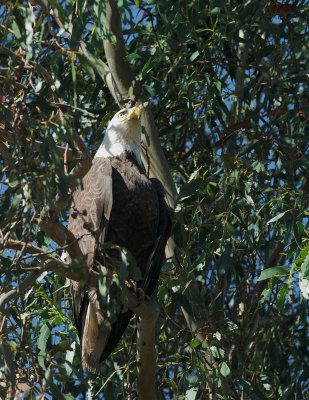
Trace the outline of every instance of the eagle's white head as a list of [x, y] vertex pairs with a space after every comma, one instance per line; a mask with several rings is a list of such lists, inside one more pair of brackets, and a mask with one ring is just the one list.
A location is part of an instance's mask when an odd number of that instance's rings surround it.
[[118, 156], [126, 151], [134, 154], [139, 164], [142, 165], [141, 156], [141, 127], [140, 118], [141, 112], [140, 107], [136, 106], [132, 108], [125, 108], [116, 113], [110, 122], [105, 133], [104, 139], [95, 156], [95, 158], [100, 157], [107, 157]]

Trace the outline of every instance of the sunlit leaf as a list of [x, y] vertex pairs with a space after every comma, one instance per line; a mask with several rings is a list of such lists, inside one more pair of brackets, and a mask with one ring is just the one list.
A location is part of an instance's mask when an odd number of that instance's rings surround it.
[[230, 368], [229, 367], [226, 362], [223, 362], [220, 367], [220, 372], [222, 376], [226, 377], [230, 376], [231, 372]]
[[289, 274], [291, 269], [289, 266], [275, 266], [277, 267], [273, 267], [263, 270], [260, 275], [258, 279], [260, 281], [271, 278], [271, 277], [276, 276], [285, 276]]
[[283, 212], [270, 219], [267, 223], [268, 224], [270, 224], [277, 221], [283, 217], [286, 213], [287, 212]]
[[38, 361], [40, 365], [43, 369], [45, 368], [44, 363], [44, 362], [46, 355], [46, 341], [50, 335], [51, 333], [51, 328], [48, 322], [45, 324], [44, 324], [41, 330], [40, 334], [38, 338], [38, 347], [40, 351]]
[[306, 299], [309, 299], [309, 279], [305, 277], [302, 276], [304, 275], [300, 275], [299, 280], [299, 287], [302, 294]]

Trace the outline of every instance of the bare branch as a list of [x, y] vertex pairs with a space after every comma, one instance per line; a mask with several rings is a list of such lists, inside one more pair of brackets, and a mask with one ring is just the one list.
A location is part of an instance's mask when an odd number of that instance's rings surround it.
[[90, 286], [96, 287], [97, 286], [99, 274], [95, 271], [89, 271], [86, 262], [83, 263], [84, 257], [80, 259], [81, 261], [81, 268], [76, 267], [70, 263], [66, 263], [47, 254], [44, 254], [44, 251], [35, 246], [16, 241], [7, 241], [6, 248], [20, 249], [25, 248], [27, 252], [37, 252], [39, 249], [42, 253], [37, 257], [42, 260], [42, 266], [28, 275], [25, 279], [21, 281], [19, 287], [1, 295], [0, 298], [0, 313], [6, 314], [5, 306], [9, 301], [17, 299], [21, 295], [30, 287], [31, 287], [43, 272], [48, 271], [52, 271], [69, 279], [77, 281], [86, 280]]
[[[136, 79], [126, 58], [126, 50], [122, 30], [121, 17], [116, 2], [113, 0], [105, 0], [106, 12], [105, 21], [105, 25], [107, 29], [107, 38], [103, 40], [104, 49], [113, 80], [112, 94], [118, 103], [122, 104], [130, 99], [134, 100], [138, 98], [141, 99], [141, 89], [140, 85], [136, 85]], [[131, 96], [129, 96], [129, 89], [133, 90]], [[114, 39], [116, 39], [116, 44], [114, 43]]]
[[[44, 271], [52, 271], [57, 273], [72, 280], [77, 281], [85, 280], [85, 274], [87, 274], [87, 281], [90, 287], [97, 287], [98, 283], [99, 273], [96, 271], [89, 271], [86, 262], [84, 263], [85, 267], [77, 270], [72, 265], [72, 263], [66, 263], [59, 259], [54, 258], [49, 253], [51, 252], [45, 252], [40, 248], [29, 243], [10, 239], [0, 247], [0, 249], [7, 248], [18, 250], [22, 250], [35, 256], [44, 261], [41, 267], [28, 276], [20, 285], [20, 287], [2, 295], [0, 298], [0, 311], [3, 312], [5, 304], [9, 301], [16, 298], [27, 290]], [[138, 314], [142, 318], [150, 318], [150, 315], [153, 315], [155, 306], [152, 304], [152, 300], [141, 302], [138, 296], [131, 290], [127, 288], [128, 301], [128, 305], [130, 309]]]
[[[50, 251], [45, 251], [38, 247], [32, 244], [21, 241], [9, 239], [4, 243], [0, 245], [0, 250], [7, 249], [20, 250], [24, 253], [30, 254], [21, 258], [21, 260], [30, 257], [35, 257], [45, 262], [43, 266], [38, 267], [42, 272], [47, 271], [53, 271], [58, 273], [63, 276], [68, 277], [73, 280], [80, 279], [80, 272], [75, 273], [73, 268], [72, 268], [71, 264], [63, 262], [63, 261], [52, 256], [51, 254], [57, 251], [61, 251], [65, 250], [69, 251], [71, 244], [66, 245], [60, 248], [54, 249]], [[76, 243], [78, 241], [75, 239]]]
[[33, 219], [33, 223], [40, 226], [49, 237], [57, 244], [62, 247], [66, 245], [70, 245], [67, 250], [72, 260], [78, 258], [83, 257], [83, 253], [81, 251], [79, 247], [78, 242], [73, 234], [64, 226], [59, 223], [45, 219]]
[[27, 243], [22, 241], [10, 239], [9, 239], [3, 243], [0, 243], [0, 251], [4, 249], [5, 248], [7, 248], [15, 250], [22, 250], [27, 253], [31, 254], [32, 256], [36, 256], [40, 257], [44, 256], [46, 260], [46, 258], [51, 252], [55, 252], [57, 250], [53, 250], [49, 252], [44, 252], [41, 248], [31, 244], [32, 243]]

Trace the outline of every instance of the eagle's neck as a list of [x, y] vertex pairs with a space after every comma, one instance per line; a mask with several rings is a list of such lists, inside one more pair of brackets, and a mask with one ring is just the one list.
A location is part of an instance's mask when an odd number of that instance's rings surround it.
[[94, 158], [103, 157], [119, 157], [125, 154], [132, 154], [135, 158], [138, 164], [142, 167], [141, 152], [141, 138], [139, 134], [138, 137], [126, 136], [115, 135], [113, 131], [107, 131], [103, 141], [98, 150]]

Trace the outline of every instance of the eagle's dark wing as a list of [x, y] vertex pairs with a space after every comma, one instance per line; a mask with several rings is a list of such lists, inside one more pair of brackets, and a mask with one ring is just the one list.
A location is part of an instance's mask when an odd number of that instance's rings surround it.
[[[98, 252], [105, 239], [113, 201], [112, 196], [112, 170], [110, 160], [103, 158], [95, 158], [93, 162], [92, 166], [84, 178], [81, 185], [76, 192], [74, 196], [71, 208], [68, 228], [74, 235], [79, 240], [79, 244], [83, 254], [87, 254], [87, 264], [89, 269], [95, 268], [95, 260]], [[89, 320], [90, 316], [88, 314], [88, 322], [86, 323], [89, 306], [89, 290], [85, 291], [77, 282], [71, 280], [71, 288], [73, 304], [73, 313], [80, 340], [82, 346], [94, 346], [89, 338], [88, 342], [84, 340], [85, 328], [86, 324], [89, 331]], [[91, 333], [98, 336], [100, 330]], [[97, 310], [92, 310], [96, 314]], [[102, 337], [103, 344], [105, 343]]]
[[[151, 182], [158, 196], [159, 212], [159, 218], [157, 230], [157, 237], [152, 250], [149, 254], [147, 264], [144, 270], [142, 282], [140, 284], [146, 294], [151, 295], [154, 291], [158, 282], [160, 271], [165, 255], [165, 247], [171, 232], [171, 212], [165, 201], [165, 192], [163, 187], [159, 180], [152, 178]], [[104, 351], [100, 359], [100, 362], [104, 361], [111, 353], [121, 338], [133, 315], [132, 311], [128, 310], [128, 311], [119, 315], [117, 321], [112, 325], [112, 329], [107, 343], [104, 349]]]
[[165, 256], [165, 249], [167, 241], [170, 236], [171, 232], [171, 211], [167, 204], [165, 200], [165, 192], [163, 187], [160, 181], [156, 178], [152, 178], [151, 182], [156, 191], [158, 197], [159, 207], [159, 217], [157, 233], [157, 238], [153, 250], [149, 256], [148, 261], [145, 272], [143, 278], [141, 286], [147, 295], [151, 295], [154, 291], [158, 282], [161, 269]]

